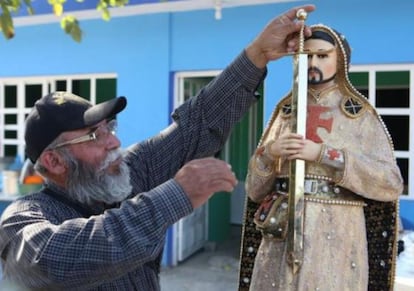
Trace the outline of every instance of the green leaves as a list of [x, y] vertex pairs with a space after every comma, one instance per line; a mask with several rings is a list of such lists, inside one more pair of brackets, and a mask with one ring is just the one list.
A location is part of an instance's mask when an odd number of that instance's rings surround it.
[[[53, 12], [56, 16], [61, 18], [60, 24], [63, 30], [68, 34], [77, 42], [81, 42], [82, 38], [82, 31], [78, 20], [74, 16], [70, 15], [64, 16], [64, 5], [67, 0], [48, 0], [48, 3], [53, 7]], [[11, 13], [19, 10], [23, 6], [22, 1], [18, 0], [0, 0], [0, 6], [1, 10], [0, 19], [0, 29], [6, 39], [10, 39], [14, 37], [15, 34], [13, 21]], [[96, 9], [102, 13], [102, 19], [108, 22], [111, 18], [109, 8], [118, 7], [122, 7], [128, 4], [130, 0], [96, 0], [97, 4]], [[24, 5], [30, 15], [36, 14], [32, 6], [32, 0], [24, 0]], [[75, 0], [78, 2], [82, 2], [85, 0]]]
[[34, 13], [34, 12], [33, 8], [31, 4], [31, 0], [24, 0], [25, 4], [27, 8], [28, 13], [29, 15], [33, 15]]
[[77, 19], [73, 16], [69, 15], [64, 17], [61, 20], [61, 26], [64, 31], [71, 36], [73, 40], [77, 42], [81, 42], [82, 36], [82, 32]]
[[6, 39], [10, 39], [14, 37], [14, 28], [12, 19], [9, 13], [2, 13], [0, 16], [0, 24], [1, 30], [3, 34]]
[[61, 16], [64, 10], [63, 5], [66, 1], [67, 0], [48, 0], [48, 3], [53, 7], [53, 11], [56, 16]]
[[129, 1], [127, 0], [99, 0], [96, 8], [97, 10], [102, 12], [102, 19], [106, 21], [109, 21], [110, 19], [110, 13], [108, 9], [110, 7], [122, 7], [129, 3]]
[[20, 8], [20, 1], [14, 1], [0, 0], [0, 5], [2, 12], [0, 16], [0, 28], [3, 34], [6, 39], [10, 39], [14, 37], [14, 30], [13, 21], [10, 12], [10, 10], [16, 10], [19, 6]]

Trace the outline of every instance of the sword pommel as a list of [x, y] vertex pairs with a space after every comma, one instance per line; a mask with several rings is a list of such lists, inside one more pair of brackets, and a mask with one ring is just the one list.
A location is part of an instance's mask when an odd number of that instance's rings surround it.
[[305, 21], [307, 17], [307, 12], [303, 9], [299, 9], [296, 14], [297, 19], [303, 21]]

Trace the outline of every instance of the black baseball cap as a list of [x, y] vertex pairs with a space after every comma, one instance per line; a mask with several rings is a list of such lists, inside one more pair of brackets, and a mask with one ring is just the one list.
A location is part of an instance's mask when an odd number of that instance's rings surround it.
[[127, 102], [125, 97], [118, 97], [96, 105], [93, 105], [84, 98], [68, 92], [53, 92], [37, 100], [26, 120], [25, 134], [26, 150], [26, 154], [34, 164], [45, 148], [63, 132], [86, 128], [94, 125], [105, 119], [113, 117], [120, 112], [126, 107]]

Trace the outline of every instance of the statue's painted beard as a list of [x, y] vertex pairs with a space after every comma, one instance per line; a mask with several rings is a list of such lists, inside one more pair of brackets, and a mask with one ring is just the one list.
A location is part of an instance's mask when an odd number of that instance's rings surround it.
[[336, 74], [335, 74], [331, 77], [327, 79], [324, 79], [323, 72], [319, 69], [316, 67], [310, 67], [308, 70], [308, 83], [312, 85], [316, 85], [323, 84], [329, 82], [335, 78]]

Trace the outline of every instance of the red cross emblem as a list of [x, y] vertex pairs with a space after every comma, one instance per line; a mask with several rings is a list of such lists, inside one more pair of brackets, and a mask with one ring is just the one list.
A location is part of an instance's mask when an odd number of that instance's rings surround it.
[[317, 143], [321, 143], [324, 141], [318, 136], [317, 131], [317, 129], [321, 127], [322, 128], [326, 129], [328, 133], [330, 133], [332, 129], [333, 118], [325, 119], [321, 119], [320, 116], [323, 113], [329, 110], [329, 107], [319, 106], [308, 106], [307, 128], [307, 132], [306, 137], [311, 140]]
[[330, 148], [327, 152], [328, 155], [330, 160], [334, 160], [340, 157], [340, 154], [336, 149]]

